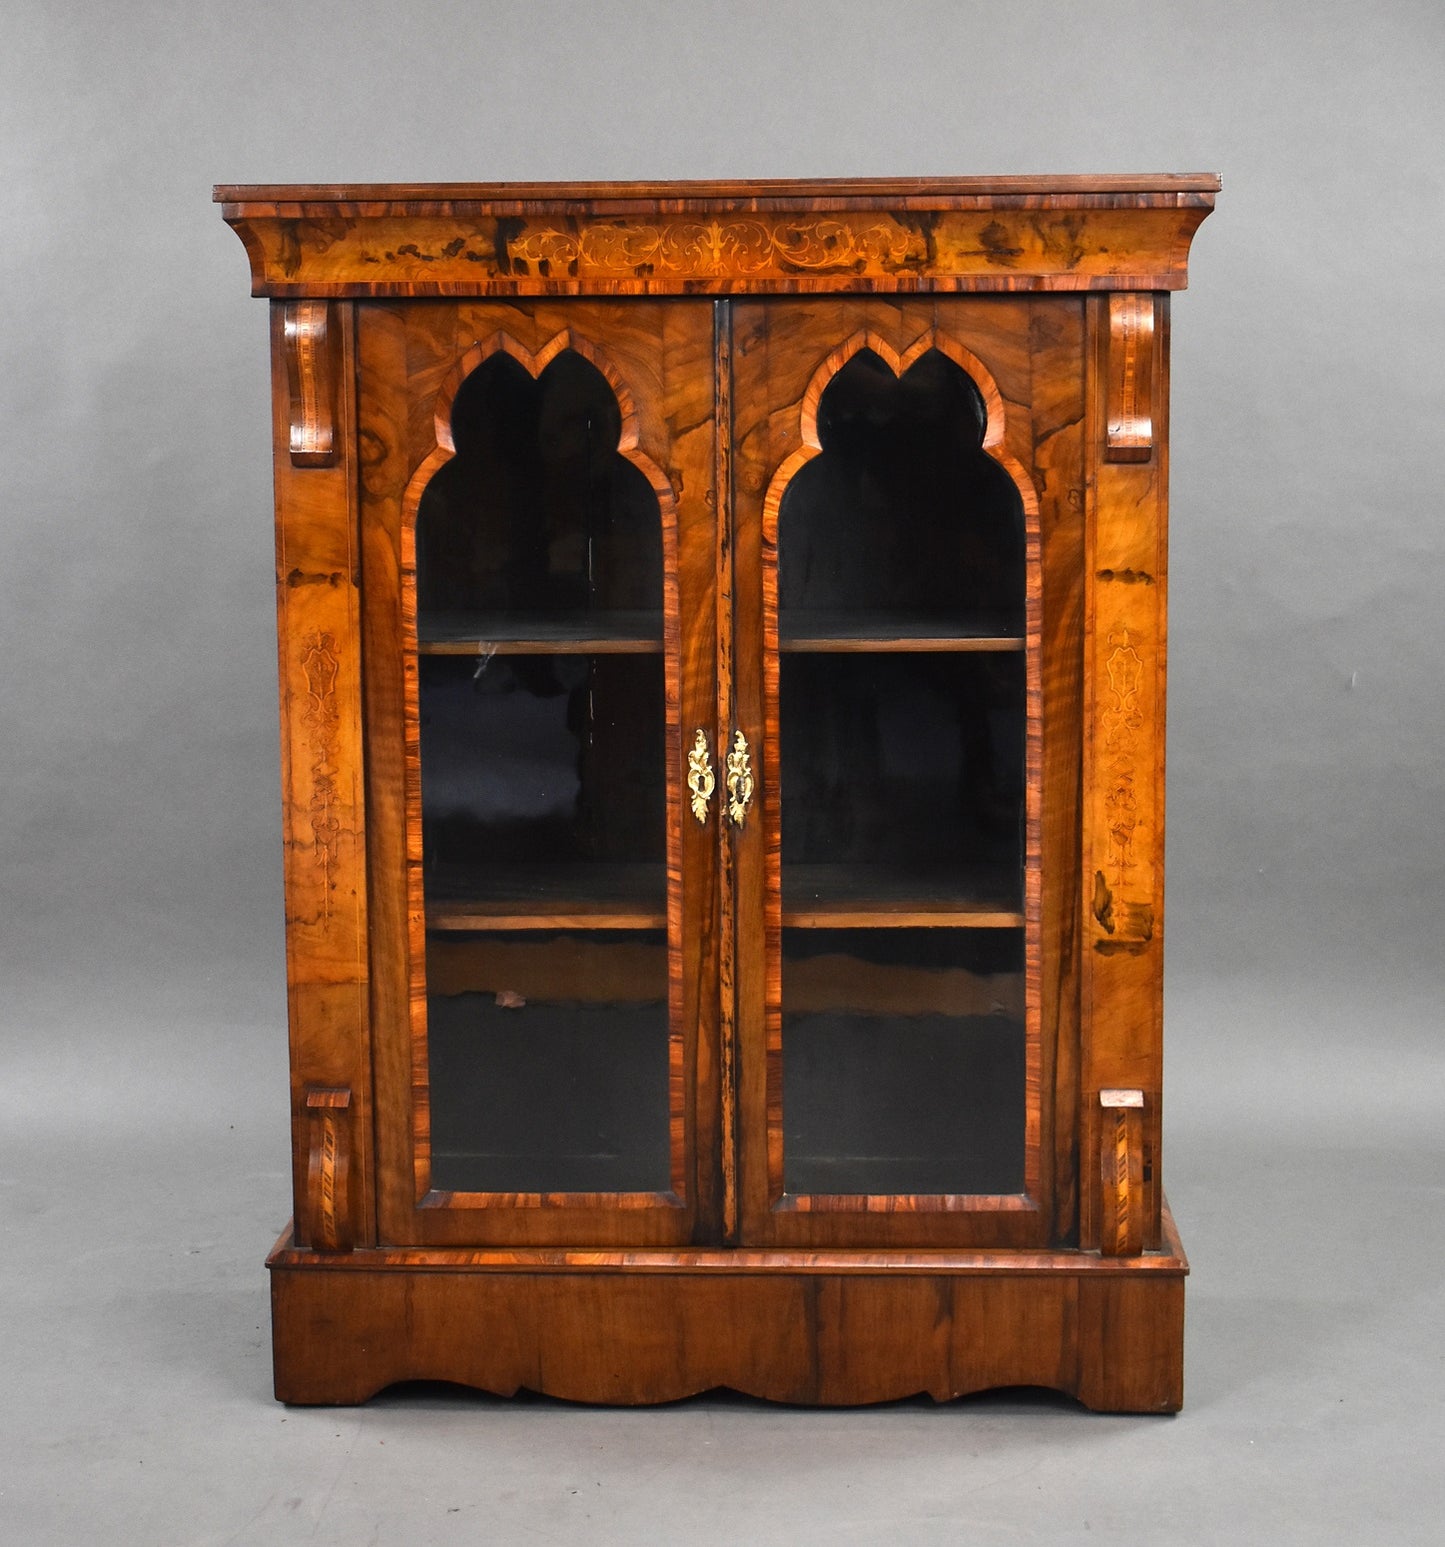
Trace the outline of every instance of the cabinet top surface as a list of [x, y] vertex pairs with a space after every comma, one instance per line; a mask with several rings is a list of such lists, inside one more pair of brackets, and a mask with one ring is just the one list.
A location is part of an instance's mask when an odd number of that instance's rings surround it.
[[277, 297], [421, 297], [514, 296], [1171, 290], [1185, 287], [1192, 234], [1211, 211], [1221, 181], [1214, 174], [1107, 176], [576, 183], [301, 185], [219, 185], [213, 195], [245, 246], [251, 263], [253, 294]]
[[760, 199], [780, 199], [788, 202], [845, 199], [877, 200], [918, 199], [930, 204], [957, 198], [1057, 195], [1176, 193], [1211, 194], [1221, 189], [1218, 174], [1131, 174], [1127, 175], [1044, 175], [913, 178], [690, 180], [655, 182], [546, 182], [215, 185], [213, 198], [221, 203], [499, 203], [574, 203], [712, 201], [732, 204]]

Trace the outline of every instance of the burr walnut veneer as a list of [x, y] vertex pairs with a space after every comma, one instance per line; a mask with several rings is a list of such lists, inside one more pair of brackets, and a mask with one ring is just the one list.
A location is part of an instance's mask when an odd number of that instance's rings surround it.
[[217, 188], [271, 316], [295, 1217], [271, 1256], [276, 1394], [290, 1403], [353, 1403], [400, 1379], [440, 1379], [591, 1401], [654, 1403], [721, 1386], [795, 1403], [855, 1403], [1030, 1383], [1108, 1410], [1171, 1411], [1181, 1404], [1184, 1257], [1160, 1188], [1163, 779], [1169, 305], [1218, 179], [1167, 176], [820, 182]]

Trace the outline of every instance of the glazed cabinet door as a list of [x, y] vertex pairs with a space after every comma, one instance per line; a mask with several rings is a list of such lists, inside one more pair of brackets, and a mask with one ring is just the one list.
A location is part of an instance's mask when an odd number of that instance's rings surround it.
[[380, 1240], [396, 1244], [668, 1245], [713, 1234], [720, 1190], [717, 1121], [717, 836], [714, 457], [714, 308], [710, 301], [407, 302], [358, 307], [359, 401], [368, 772], [372, 999]]
[[732, 745], [748, 747], [751, 802], [733, 824], [739, 1240], [774, 1247], [1042, 1245], [1069, 1237], [1076, 1212], [1078, 763], [1083, 522], [1083, 305], [1072, 298], [799, 299], [737, 303], [731, 317], [734, 514]]

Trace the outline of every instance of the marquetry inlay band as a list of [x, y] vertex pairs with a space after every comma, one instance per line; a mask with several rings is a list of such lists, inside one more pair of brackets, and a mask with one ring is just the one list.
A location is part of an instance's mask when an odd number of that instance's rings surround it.
[[800, 187], [794, 208], [769, 198], [766, 207], [656, 208], [698, 202], [661, 189], [622, 200], [598, 187], [596, 200], [518, 200], [502, 188], [481, 199], [371, 197], [337, 198], [334, 190], [295, 190], [279, 201], [260, 189], [225, 189], [226, 216], [247, 242], [256, 293], [284, 297], [569, 293], [593, 285], [615, 294], [675, 294], [719, 280], [735, 295], [779, 285], [796, 292], [844, 291], [869, 282], [885, 288], [1000, 291], [1169, 291], [1186, 284], [1189, 240], [1214, 203], [1212, 190], [981, 191], [889, 196], [830, 186]]
[[312, 859], [321, 882], [320, 923], [330, 924], [342, 826], [336, 811], [339, 803], [338, 779], [341, 771], [339, 748], [340, 715], [336, 689], [340, 668], [335, 636], [319, 630], [304, 639], [300, 663], [306, 686], [306, 696], [300, 718], [307, 734], [311, 788], [306, 810], [312, 837]]
[[585, 225], [572, 231], [551, 227], [530, 231], [506, 244], [512, 266], [525, 273], [529, 265], [545, 266], [548, 271], [621, 276], [645, 268], [665, 274], [705, 276], [732, 274], [751, 277], [780, 268], [802, 270], [835, 270], [858, 266], [895, 267], [904, 262], [918, 238], [896, 222], [880, 220], [857, 222], [834, 218], [774, 221], [742, 216], [733, 219], [681, 220], [659, 224], [614, 222]]
[[1104, 783], [1103, 813], [1108, 844], [1106, 863], [1095, 871], [1092, 902], [1093, 916], [1108, 941], [1115, 946], [1147, 946], [1154, 934], [1152, 854], [1141, 782], [1148, 778], [1144, 696], [1148, 666], [1143, 637], [1138, 631], [1123, 626], [1108, 632], [1096, 746], [1102, 755], [1099, 771]]

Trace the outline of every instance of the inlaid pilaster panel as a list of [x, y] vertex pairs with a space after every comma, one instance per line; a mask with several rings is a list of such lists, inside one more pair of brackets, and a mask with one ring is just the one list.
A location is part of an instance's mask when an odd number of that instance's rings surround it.
[[[329, 1124], [333, 1139], [366, 1130], [371, 1118], [361, 689], [360, 613], [352, 354], [352, 309], [348, 304], [318, 302], [272, 307], [274, 441], [285, 885], [293, 1107], [293, 1181], [298, 1229], [311, 1228], [315, 1218], [319, 1125]], [[346, 1204], [332, 1237], [374, 1241], [368, 1149], [348, 1142], [341, 1163]], [[344, 1115], [313, 1105], [314, 1091], [349, 1091]]]
[[[1159, 1226], [1158, 1137], [1161, 1049], [1166, 541], [1165, 376], [1167, 297], [1142, 293], [1090, 301], [1089, 424], [1090, 465], [1086, 582], [1082, 995], [1081, 1154], [1101, 1153], [1101, 1089], [1141, 1091], [1139, 1159], [1145, 1244], [1157, 1244]], [[1084, 1244], [1101, 1243], [1099, 1188], [1085, 1188], [1080, 1198]]]

